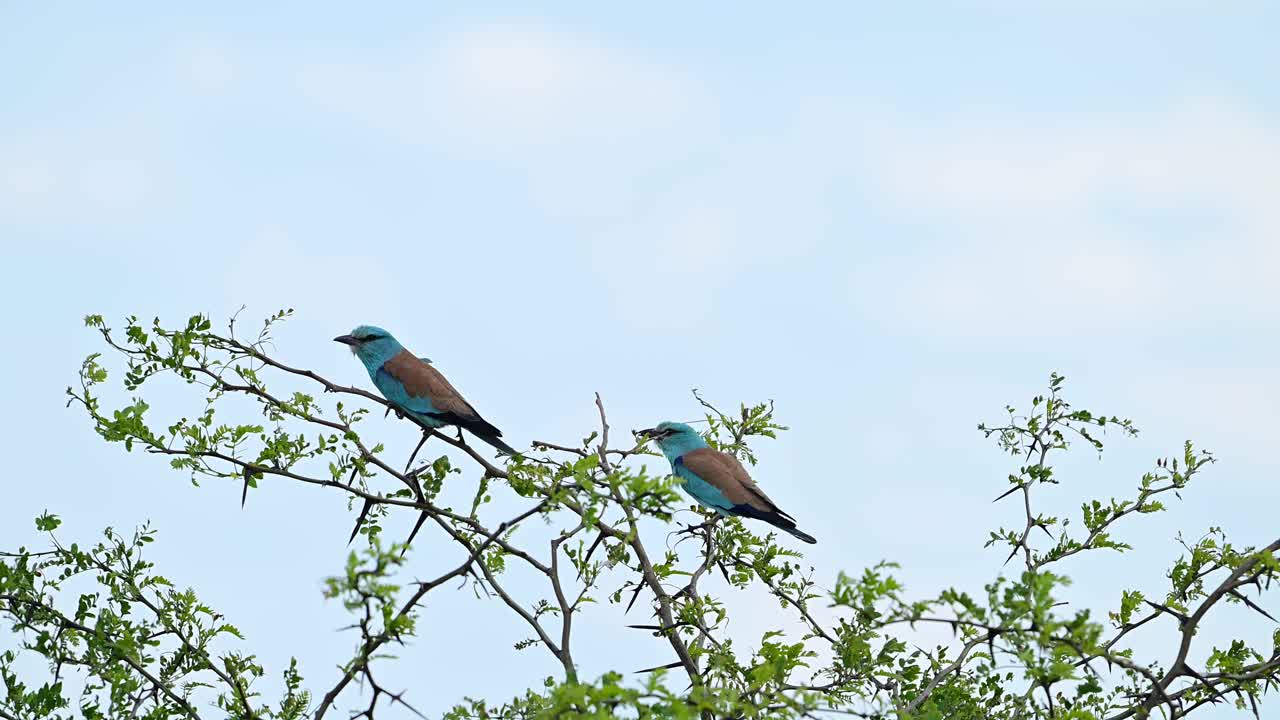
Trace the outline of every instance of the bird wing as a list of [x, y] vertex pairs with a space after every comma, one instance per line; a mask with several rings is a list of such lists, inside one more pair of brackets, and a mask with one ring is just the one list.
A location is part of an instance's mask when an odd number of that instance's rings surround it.
[[720, 491], [734, 505], [746, 505], [766, 513], [777, 512], [786, 517], [791, 517], [782, 512], [751, 478], [746, 470], [734, 456], [709, 448], [700, 448], [686, 453], [679, 458], [687, 468]]
[[481, 418], [475, 410], [447, 380], [442, 374], [431, 365], [406, 350], [402, 350], [383, 364], [380, 371], [394, 381], [391, 386], [402, 388], [402, 392], [389, 393], [387, 398], [413, 411], [441, 415], [449, 415], [466, 420], [477, 420]]
[[762, 504], [753, 504], [754, 507], [775, 512], [784, 517], [794, 520], [789, 514], [781, 510], [750, 476], [747, 470], [734, 455], [726, 453], [720, 453], [723, 461], [731, 467], [734, 475], [749, 494], [754, 496]]
[[735, 507], [735, 503], [731, 500], [720, 490], [718, 486], [705, 479], [686, 464], [683, 457], [678, 457], [673, 463], [673, 473], [684, 480], [683, 489], [700, 503], [706, 506], [723, 511], [730, 511]]

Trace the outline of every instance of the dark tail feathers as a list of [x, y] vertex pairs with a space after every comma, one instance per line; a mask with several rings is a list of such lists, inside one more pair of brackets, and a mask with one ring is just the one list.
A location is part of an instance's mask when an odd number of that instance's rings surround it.
[[518, 451], [508, 445], [495, 435], [480, 434], [472, 432], [476, 437], [489, 444], [504, 454], [511, 456], [519, 455]]
[[798, 529], [795, 521], [780, 510], [763, 511], [750, 505], [742, 504], [734, 506], [732, 513], [761, 520], [787, 532], [803, 542], [810, 544], [817, 544], [817, 539]]
[[782, 527], [781, 529], [785, 530], [803, 542], [810, 544], [816, 544], [817, 542], [816, 538], [794, 527], [786, 528], [788, 527]]
[[519, 452], [501, 440], [502, 433], [494, 426], [481, 418], [475, 421], [460, 424], [463, 428], [469, 431], [478, 438], [489, 444], [504, 454], [511, 456], [516, 456]]
[[500, 439], [502, 435], [501, 431], [493, 425], [478, 415], [466, 417], [453, 413], [430, 413], [430, 417], [443, 423], [457, 426], [470, 432], [477, 437], [506, 455], [513, 456], [519, 453]]

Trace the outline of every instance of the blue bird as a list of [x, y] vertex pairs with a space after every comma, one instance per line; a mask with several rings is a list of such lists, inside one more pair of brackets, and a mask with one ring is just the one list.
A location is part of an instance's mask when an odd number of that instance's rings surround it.
[[724, 516], [737, 516], [762, 520], [811, 545], [817, 542], [815, 538], [799, 530], [793, 517], [784, 512], [757, 486], [741, 463], [733, 455], [710, 448], [701, 435], [688, 425], [676, 422], [664, 422], [653, 428], [640, 431], [640, 435], [654, 439], [670, 463], [674, 474], [684, 480], [683, 489], [698, 502]]
[[518, 452], [501, 440], [502, 432], [481, 417], [475, 410], [427, 359], [415, 356], [406, 349], [386, 330], [372, 325], [361, 325], [346, 335], [335, 337], [334, 341], [350, 346], [353, 354], [360, 359], [379, 392], [400, 411], [418, 420], [428, 427], [435, 428], [451, 425], [468, 430], [477, 437], [509, 456]]

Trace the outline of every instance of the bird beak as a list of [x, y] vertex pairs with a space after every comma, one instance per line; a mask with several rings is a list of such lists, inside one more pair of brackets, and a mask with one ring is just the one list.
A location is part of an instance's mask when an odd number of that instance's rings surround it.
[[343, 335], [333, 338], [334, 341], [354, 347], [359, 344], [359, 341], [354, 337], [350, 335]]
[[656, 428], [650, 428], [648, 429], [643, 429], [635, 432], [636, 436], [647, 438], [651, 438], [656, 436], [658, 432]]

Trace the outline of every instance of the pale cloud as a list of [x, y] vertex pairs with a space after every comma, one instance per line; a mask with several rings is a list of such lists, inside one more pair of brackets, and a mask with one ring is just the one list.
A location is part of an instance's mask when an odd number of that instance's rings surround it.
[[[1273, 278], [1279, 262], [1280, 210], [1272, 196], [1280, 184], [1280, 131], [1264, 117], [1225, 100], [1199, 100], [1149, 112], [1036, 115], [987, 110], [922, 119], [891, 107], [867, 108], [852, 98], [795, 98], [795, 120], [746, 137], [725, 137], [716, 123], [730, 111], [696, 72], [637, 50], [602, 44], [591, 37], [536, 23], [508, 22], [447, 27], [417, 49], [354, 54], [264, 54], [195, 42], [175, 66], [186, 91], [224, 102], [300, 111], [346, 135], [453, 155], [496, 174], [588, 246], [598, 261], [629, 270], [628, 287], [644, 281], [712, 298], [744, 268], [857, 242], [850, 294], [860, 313], [888, 327], [939, 337], [996, 335], [1007, 328], [1122, 332], [1152, 322], [1165, 326], [1210, 304], [1241, 306], [1246, 317], [1280, 308]], [[157, 202], [153, 168], [129, 143], [0, 146], [0, 212], [125, 212]], [[894, 236], [830, 231], [850, 180], [888, 215], [934, 224], [922, 248], [903, 254]], [[1186, 208], [1203, 208], [1210, 220], [1184, 252], [1157, 231]], [[1069, 309], [1050, 327], [1046, 322], [1046, 293]], [[1157, 223], [1124, 223], [1115, 209], [1145, 211]]]
[[[875, 148], [862, 148], [874, 192], [893, 212], [935, 224], [934, 241], [907, 257], [875, 259], [853, 271], [856, 303], [868, 317], [912, 332], [941, 337], [986, 337], [1014, 330], [1027, 339], [1077, 332], [1173, 331], [1185, 322], [1225, 316], [1245, 324], [1262, 321], [1280, 308], [1280, 290], [1273, 279], [1280, 266], [1280, 215], [1273, 193], [1280, 185], [1280, 131], [1257, 116], [1225, 103], [1197, 102], [1164, 112], [1051, 119], [1002, 115], [912, 128], [901, 122], [877, 126]], [[1123, 216], [1137, 212], [1148, 221], [1137, 227]]]
[[160, 172], [154, 157], [143, 142], [115, 136], [73, 137], [51, 134], [13, 135], [0, 145], [0, 222], [44, 221], [101, 222], [132, 218], [154, 208], [160, 194]]
[[219, 97], [231, 92], [244, 83], [252, 76], [253, 70], [242, 63], [244, 58], [208, 38], [199, 38], [184, 45], [175, 63], [175, 70], [184, 87], [197, 96], [206, 97]]
[[502, 24], [465, 28], [450, 34], [431, 60], [436, 65], [444, 103], [462, 127], [524, 140], [543, 136], [613, 135], [619, 128], [655, 128], [677, 123], [701, 104], [691, 78], [677, 68], [625, 50], [593, 43], [583, 36], [534, 25]]
[[666, 207], [641, 221], [620, 224], [602, 233], [589, 246], [592, 264], [604, 277], [617, 278], [608, 284], [608, 300], [620, 310], [632, 311], [650, 306], [662, 299], [678, 299], [685, 311], [677, 313], [655, 311], [638, 314], [633, 321], [642, 330], [690, 328], [703, 321], [711, 300], [725, 289], [726, 282], [735, 269], [734, 240], [740, 230], [719, 205], [695, 204], [679, 207]]
[[1226, 101], [1190, 101], [1165, 111], [1037, 117], [994, 114], [921, 128], [903, 128], [901, 124], [879, 127], [880, 146], [871, 158], [887, 192], [916, 208], [970, 216], [1000, 216], [1086, 212], [1119, 195], [1134, 203], [1176, 206], [1188, 202], [1215, 204], [1274, 221], [1277, 216], [1271, 192], [1280, 182], [1280, 130], [1263, 119]]
[[1230, 366], [1203, 368], [1170, 368], [1148, 373], [1132, 381], [1126, 391], [1132, 395], [1131, 405], [1143, 406], [1167, 428], [1186, 433], [1193, 431], [1197, 446], [1213, 450], [1227, 467], [1213, 472], [1218, 481], [1233, 483], [1233, 492], [1243, 489], [1275, 496], [1274, 471], [1268, 470], [1260, 477], [1241, 473], [1239, 467], [1253, 464], [1260, 468], [1273, 468], [1274, 423], [1270, 421], [1280, 397], [1280, 380], [1270, 368], [1274, 363], [1270, 356], [1253, 356], [1241, 351]]
[[1176, 288], [1168, 284], [1166, 264], [1129, 250], [1074, 242], [1069, 234], [1053, 233], [1059, 247], [1041, 244], [1016, 245], [1016, 238], [1005, 236], [985, 246], [966, 246], [924, 256], [871, 260], [857, 269], [855, 286], [868, 318], [892, 325], [900, 331], [920, 332], [945, 338], [1009, 336], [1031, 339], [1084, 331], [1094, 334], [1123, 330], [1163, 307]]
[[264, 112], [299, 114], [336, 140], [395, 147], [432, 162], [461, 163], [495, 174], [502, 184], [516, 184], [525, 199], [565, 221], [606, 223], [634, 209], [638, 192], [653, 186], [652, 176], [675, 166], [686, 166], [699, 141], [713, 132], [718, 105], [707, 84], [688, 68], [642, 51], [600, 42], [590, 36], [539, 23], [510, 21], [449, 26], [427, 36], [416, 47], [354, 54], [338, 52], [267, 53], [195, 42], [176, 65], [185, 88], [217, 103], [262, 108]]
[[414, 50], [354, 56], [338, 54], [258, 57], [248, 63], [243, 55], [206, 46], [190, 53], [182, 65], [192, 84], [209, 92], [223, 92], [229, 83], [237, 84], [241, 93], [271, 96], [277, 101], [315, 105], [334, 118], [347, 118], [387, 139], [415, 146], [456, 147], [462, 142], [468, 152], [485, 155], [512, 152], [522, 159], [551, 150], [558, 153], [577, 148], [589, 155], [608, 143], [648, 143], [706, 108], [705, 90], [683, 69], [626, 49], [594, 43], [586, 36], [532, 23], [509, 22], [468, 25], [446, 29]]

